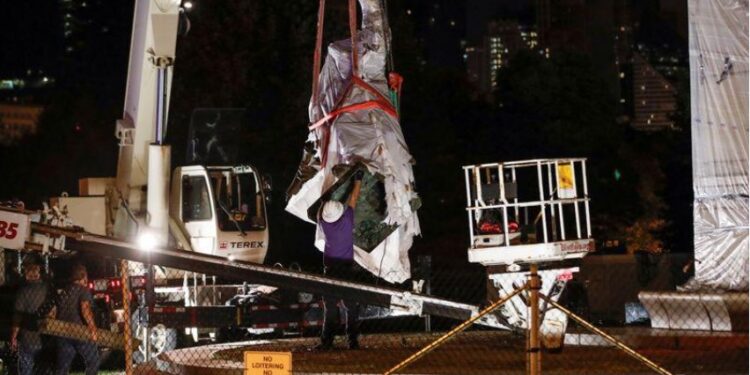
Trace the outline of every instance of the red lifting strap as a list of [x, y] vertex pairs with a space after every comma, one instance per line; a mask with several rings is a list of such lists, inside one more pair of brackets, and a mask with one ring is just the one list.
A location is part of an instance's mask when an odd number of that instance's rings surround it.
[[[359, 77], [358, 66], [357, 33], [357, 0], [348, 0], [348, 5], [350, 36], [351, 40], [351, 65], [352, 79], [344, 93], [339, 99], [333, 111], [309, 126], [310, 131], [320, 128], [344, 113], [366, 110], [379, 109], [394, 118], [398, 119], [398, 113], [391, 102], [378, 91]], [[319, 0], [319, 4], [313, 67], [312, 88], [312, 105], [319, 105], [319, 75], [321, 66], [322, 44], [325, 13], [325, 0]], [[354, 84], [368, 91], [375, 96], [375, 99], [359, 103], [343, 106], [341, 104], [351, 91]], [[323, 127], [321, 148], [322, 154], [322, 165], [326, 166], [328, 146], [330, 139], [330, 131], [329, 127]], [[395, 91], [400, 91], [400, 80], [397, 80]], [[389, 85], [394, 86], [393, 77], [389, 76]]]
[[382, 94], [370, 85], [358, 77], [353, 77], [352, 82], [345, 92], [344, 96], [348, 95], [351, 90], [351, 84], [359, 86], [375, 95], [376, 99], [341, 107], [339, 106], [322, 118], [309, 126], [309, 130], [311, 131], [320, 127], [339, 116], [345, 113], [369, 109], [380, 109], [389, 115], [394, 118], [399, 118], [398, 114], [396, 110], [389, 100], [385, 98]]
[[319, 0], [319, 4], [316, 35], [316, 44], [315, 44], [312, 80], [312, 99], [313, 105], [317, 105], [319, 98], [318, 86], [319, 82], [319, 77], [318, 77], [320, 70], [322, 47], [322, 42], [324, 25], [325, 9], [325, 0]]
[[358, 77], [358, 64], [357, 41], [357, 0], [349, 0], [349, 23], [351, 39], [351, 50], [352, 72], [353, 77]]
[[[398, 119], [398, 112], [391, 103], [381, 93], [361, 79], [354, 76], [352, 80], [342, 96], [340, 97], [335, 109], [315, 123], [309, 126], [309, 130], [311, 131], [322, 127], [321, 148], [322, 157], [321, 164], [324, 168], [327, 163], [327, 153], [330, 140], [330, 129], [327, 125], [335, 118], [345, 113], [371, 109], [380, 109], [392, 117]], [[359, 86], [375, 95], [375, 99], [345, 106], [341, 106], [341, 104], [351, 91], [354, 85]]]

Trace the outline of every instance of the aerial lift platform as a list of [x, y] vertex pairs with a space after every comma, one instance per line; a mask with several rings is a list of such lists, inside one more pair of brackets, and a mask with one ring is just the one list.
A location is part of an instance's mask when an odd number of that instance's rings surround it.
[[[529, 264], [537, 264], [542, 281], [541, 292], [557, 302], [566, 284], [579, 269], [574, 262], [595, 249], [591, 231], [590, 211], [585, 158], [550, 158], [468, 165], [463, 167], [466, 192], [466, 207], [469, 235], [468, 261], [486, 266], [488, 278], [498, 293], [492, 299], [502, 299], [527, 280]], [[543, 318], [540, 330], [544, 346], [555, 349], [561, 347], [567, 326], [567, 317], [557, 309], [548, 309], [546, 303], [540, 307]], [[516, 330], [526, 330], [529, 326], [527, 302], [522, 296], [516, 296], [498, 309], [506, 322]]]

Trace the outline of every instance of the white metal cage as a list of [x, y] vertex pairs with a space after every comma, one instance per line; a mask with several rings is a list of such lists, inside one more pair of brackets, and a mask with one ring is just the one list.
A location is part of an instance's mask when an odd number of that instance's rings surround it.
[[[590, 212], [585, 158], [556, 158], [480, 164], [464, 166], [470, 245], [468, 251], [469, 261], [489, 265], [505, 265], [546, 262], [582, 257], [593, 250], [594, 244], [591, 234]], [[575, 226], [565, 224], [574, 222]]]

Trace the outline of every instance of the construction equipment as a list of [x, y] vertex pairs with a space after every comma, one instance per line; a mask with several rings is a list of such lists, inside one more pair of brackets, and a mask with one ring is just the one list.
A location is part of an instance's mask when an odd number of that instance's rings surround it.
[[[198, 124], [191, 123], [190, 149], [195, 157], [187, 161], [197, 164], [178, 167], [171, 172], [171, 148], [166, 142], [168, 110], [178, 34], [188, 22], [180, 0], [137, 0], [135, 4], [132, 36], [123, 117], [116, 122], [116, 137], [120, 141], [116, 178], [85, 178], [80, 180], [78, 198], [65, 194], [51, 199], [52, 210], [61, 216], [58, 221], [82, 227], [89, 232], [138, 243], [142, 248], [171, 246], [189, 251], [219, 256], [225, 259], [262, 263], [265, 259], [269, 242], [269, 227], [265, 210], [271, 182], [250, 164], [236, 164], [222, 148], [216, 133], [229, 118], [234, 110], [201, 111]], [[183, 305], [193, 306], [203, 302], [211, 304], [224, 302], [213, 297], [200, 301], [198, 297], [215, 290], [214, 278], [134, 264], [129, 264], [130, 273], [168, 285], [169, 281], [193, 283], [193, 288], [173, 288], [165, 292], [171, 301], [182, 301]], [[134, 332], [142, 332], [148, 346], [149, 329], [161, 328], [142, 326], [147, 323], [144, 314], [134, 311]], [[115, 306], [115, 298], [105, 298], [114, 314], [123, 306]], [[155, 304], [153, 294], [150, 302], [140, 298], [133, 299], [143, 306]], [[172, 340], [154, 352], [172, 349], [176, 343]], [[154, 283], [150, 282], [146, 286], [153, 289]], [[174, 332], [168, 331], [167, 336], [174, 336]]]
[[[78, 228], [64, 228], [32, 222], [29, 236], [25, 238], [27, 247], [40, 247], [50, 245], [53, 239], [65, 237], [65, 249], [113, 259], [124, 259], [135, 262], [158, 264], [158, 265], [192, 272], [213, 275], [226, 279], [262, 284], [303, 292], [322, 294], [376, 306], [411, 315], [433, 315], [461, 320], [467, 319], [477, 314], [480, 308], [476, 306], [389, 287], [383, 287], [340, 280], [319, 275], [258, 264], [227, 260], [221, 257], [167, 247], [157, 247], [145, 249], [136, 243], [119, 240], [86, 232]], [[492, 314], [480, 319], [478, 323], [497, 328], [508, 328]], [[8, 211], [0, 206], [0, 220]], [[50, 249], [58, 251], [63, 249]]]
[[[116, 123], [116, 135], [119, 140], [119, 154], [116, 178], [84, 178], [79, 182], [80, 197], [64, 195], [53, 199], [53, 205], [66, 208], [72, 222], [94, 233], [138, 241], [145, 246], [163, 246], [169, 244], [188, 250], [253, 262], [263, 262], [268, 248], [268, 224], [265, 204], [270, 185], [251, 164], [232, 165], [214, 138], [202, 140], [194, 133], [190, 141], [196, 154], [223, 156], [199, 160], [203, 163], [219, 162], [219, 165], [193, 165], [177, 167], [170, 175], [171, 149], [166, 143], [167, 118], [175, 51], [179, 25], [185, 15], [177, 0], [143, 0], [136, 2], [123, 118]], [[223, 112], [219, 109], [202, 129], [213, 129], [221, 126]]]
[[[562, 159], [539, 159], [464, 166], [468, 223], [470, 243], [468, 254], [469, 261], [486, 265], [489, 279], [498, 291], [498, 298], [503, 298], [525, 282], [529, 274], [523, 270], [533, 263], [542, 267], [538, 273], [542, 280], [541, 292], [556, 302], [577, 268], [569, 265], [569, 260], [580, 259], [595, 248], [591, 234], [590, 210], [586, 174], [586, 158], [566, 158]], [[567, 325], [567, 317], [556, 309], [547, 309], [546, 304], [540, 308], [543, 317], [540, 329], [542, 342], [549, 348], [560, 348]], [[509, 326], [521, 329], [527, 329], [530, 318], [526, 300], [517, 295], [499, 309]]]

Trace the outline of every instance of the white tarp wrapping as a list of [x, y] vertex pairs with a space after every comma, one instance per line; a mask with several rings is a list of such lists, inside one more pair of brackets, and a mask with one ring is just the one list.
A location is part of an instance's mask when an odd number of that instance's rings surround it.
[[748, 210], [748, 0], [689, 0], [689, 42], [691, 85], [691, 112], [694, 210], [695, 278], [684, 287], [687, 289], [748, 290], [749, 217]]
[[[315, 175], [305, 181], [299, 190], [289, 197], [286, 210], [304, 220], [310, 221], [306, 211], [337, 181], [331, 169], [340, 164], [352, 165], [358, 162], [364, 163], [369, 172], [383, 176], [387, 206], [385, 223], [398, 225], [397, 229], [369, 253], [355, 246], [355, 260], [367, 270], [389, 282], [402, 282], [410, 278], [410, 267], [408, 255], [413, 236], [420, 234], [418, 219], [409, 202], [418, 197], [414, 190], [413, 159], [408, 150], [398, 119], [377, 108], [344, 113], [325, 125], [330, 133], [326, 135], [324, 126], [310, 132], [307, 142], [315, 147], [306, 173]], [[319, 99], [317, 103], [311, 100], [309, 111], [310, 121], [314, 123], [341, 106], [366, 102], [376, 99], [376, 95], [357, 85], [343, 98], [352, 79], [351, 40], [347, 39], [332, 43], [328, 46], [326, 59], [319, 76]], [[363, 11], [362, 28], [357, 34], [358, 70], [359, 77], [387, 98], [389, 93], [385, 71], [386, 50], [382, 11], [379, 0], [358, 0]], [[322, 231], [319, 227], [316, 232], [315, 245], [319, 250], [323, 251], [325, 240]], [[322, 146], [324, 138], [328, 138], [326, 164], [322, 168], [320, 161], [324, 159]]]

